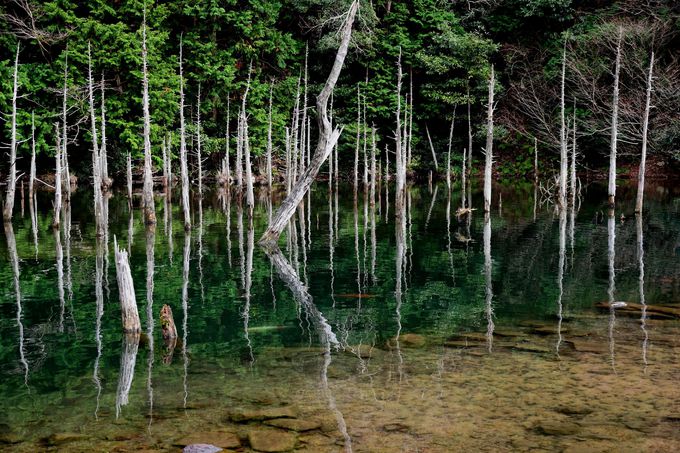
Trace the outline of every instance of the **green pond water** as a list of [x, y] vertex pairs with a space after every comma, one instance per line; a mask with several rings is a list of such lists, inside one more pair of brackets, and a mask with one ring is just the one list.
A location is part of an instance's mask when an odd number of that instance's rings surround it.
[[[64, 213], [60, 235], [51, 230], [51, 194], [38, 193], [34, 227], [29, 199], [17, 204], [15, 219], [0, 238], [0, 451], [179, 451], [188, 444], [204, 443], [235, 451], [354, 451], [358, 452], [535, 451], [679, 451], [680, 443], [680, 194], [675, 183], [648, 187], [643, 217], [633, 216], [634, 188], [619, 187], [617, 211], [610, 218], [603, 186], [584, 185], [578, 208], [561, 213], [542, 203], [533, 186], [495, 186], [493, 211], [485, 219], [480, 192], [472, 191], [473, 215], [457, 218], [461, 189], [414, 187], [408, 190], [405, 213], [395, 219], [393, 187], [379, 189], [372, 206], [369, 195], [359, 192], [356, 202], [348, 186], [328, 191], [326, 183], [318, 183], [280, 240], [280, 250], [267, 253], [256, 244], [267, 223], [269, 195], [258, 193], [252, 223], [237, 197], [220, 191], [192, 201], [193, 229], [185, 235], [179, 204], [157, 197], [158, 224], [154, 232], [145, 231], [139, 208], [130, 213], [123, 193], [107, 198], [108, 230], [97, 239], [90, 191], [78, 190]], [[114, 236], [121, 247], [128, 248], [143, 332], [140, 337], [122, 335], [113, 247]], [[174, 346], [161, 339], [159, 312], [164, 303], [172, 308], [180, 337]], [[628, 305], [612, 309], [598, 304], [623, 301]]]

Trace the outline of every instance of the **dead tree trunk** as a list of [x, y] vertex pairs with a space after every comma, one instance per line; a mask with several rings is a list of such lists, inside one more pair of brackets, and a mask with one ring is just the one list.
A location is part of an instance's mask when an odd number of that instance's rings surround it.
[[191, 222], [189, 200], [189, 182], [187, 162], [186, 137], [184, 114], [184, 94], [183, 71], [182, 54], [183, 46], [182, 39], [180, 39], [179, 62], [180, 96], [180, 106], [179, 110], [180, 118], [180, 160], [182, 203], [184, 218], [184, 225], [185, 231], [191, 229]]
[[141, 326], [137, 306], [135, 292], [128, 259], [128, 252], [124, 249], [120, 249], [117, 244], [116, 236], [114, 236], [114, 243], [115, 261], [121, 311], [122, 326], [125, 333], [141, 333]]
[[570, 202], [573, 207], [575, 205], [576, 197], [576, 164], [577, 154], [576, 131], [576, 107], [574, 101], [574, 109], [572, 123], [572, 151], [571, 155], [570, 178]]
[[468, 137], [467, 160], [467, 168], [468, 172], [472, 172], [472, 147], [473, 135], [471, 121], [471, 102], [469, 84], [468, 80], [467, 87], [467, 111], [468, 133]]
[[227, 108], [226, 121], [225, 144], [225, 154], [224, 158], [222, 162], [221, 181], [222, 186], [229, 187], [231, 183], [230, 160], [230, 99], [231, 98], [227, 97]]
[[35, 129], [34, 112], [32, 112], [31, 117], [31, 158], [29, 178], [29, 199], [33, 202], [34, 194], [34, 190], [36, 175], [36, 154], [35, 133]]
[[67, 110], [68, 88], [67, 80], [68, 76], [68, 47], [65, 52], [64, 82], [63, 87], [62, 110], [62, 145], [61, 156], [63, 165], [61, 165], [64, 176], [62, 179], [62, 183], [66, 194], [66, 201], [70, 203], [71, 190], [67, 148], [68, 141], [67, 120]]
[[172, 310], [170, 306], [166, 304], [164, 304], [160, 312], [160, 321], [162, 334], [162, 338], [165, 340], [173, 339], [177, 338], [177, 331], [173, 316]]
[[199, 197], [202, 197], [203, 193], [203, 166], [202, 168], [203, 160], [201, 150], [201, 143], [202, 139], [201, 134], [201, 86], [200, 81], [198, 85], [197, 101], [196, 124], [196, 152], [197, 156], [198, 178], [198, 189]]
[[247, 83], [242, 102], [241, 115], [241, 121], [243, 145], [242, 144], [245, 157], [246, 183], [246, 204], [249, 209], [249, 216], [252, 216], [252, 210], [254, 206], [253, 179], [251, 157], [248, 133], [248, 120], [246, 114], [247, 97], [250, 89], [252, 67], [252, 63], [251, 61], [249, 68]]
[[395, 202], [396, 204], [396, 213], [398, 214], [403, 207], [402, 205], [405, 186], [406, 172], [406, 168], [407, 162], [403, 152], [402, 145], [401, 116], [401, 93], [402, 79], [401, 56], [401, 48], [399, 48], [399, 54], [397, 62], [397, 88], [396, 92], [397, 96], [396, 126], [395, 135], [395, 150], [396, 158], [395, 162], [396, 186]]
[[615, 202], [616, 186], [616, 170], [618, 127], [619, 93], [619, 78], [621, 59], [621, 47], [623, 35], [623, 28], [620, 26], [619, 31], [615, 66], [612, 111], [611, 134], [611, 144], [608, 189], [608, 202], [610, 206], [614, 206]]
[[567, 137], [565, 113], [565, 86], [566, 64], [566, 38], [565, 40], [563, 50], [562, 66], [561, 73], [561, 86], [560, 109], [560, 119], [561, 123], [560, 128], [560, 163], [558, 203], [561, 209], [566, 207], [567, 177], [568, 156], [567, 145]]
[[353, 184], [354, 192], [356, 193], [358, 189], [358, 171], [359, 151], [361, 136], [361, 106], [360, 87], [358, 83], [357, 86], [357, 131], [355, 147], [354, 164], [354, 177]]
[[538, 148], [537, 139], [535, 136], [534, 141], [534, 182], [536, 186], [538, 183], [538, 153], [537, 155]]
[[491, 65], [488, 96], [487, 119], [487, 133], [485, 153], [485, 165], [484, 188], [484, 206], [485, 212], [490, 212], [491, 206], [491, 185], [492, 179], [493, 149], [494, 122], [493, 124], [494, 99], [495, 79], [494, 66]]
[[429, 127], [426, 123], [426, 132], [432, 155], [435, 166], [435, 169], [438, 173], [438, 164], [434, 147], [432, 142], [431, 137], [429, 130]]
[[7, 186], [6, 197], [3, 212], [3, 216], [4, 220], [8, 221], [12, 219], [16, 186], [16, 174], [17, 128], [17, 105], [18, 83], [18, 65], [20, 45], [17, 42], [13, 80], [13, 89], [12, 102], [10, 150], [9, 161], [9, 171], [7, 181]]
[[102, 190], [107, 191], [111, 186], [112, 182], [108, 174], [107, 140], [106, 139], [106, 119], [105, 96], [105, 82], [104, 73], [102, 73], [101, 86], [101, 133], [100, 164], [100, 171], [102, 186]]
[[126, 170], [127, 190], [128, 202], [131, 209], [132, 206], [132, 163], [131, 154], [132, 153], [128, 152], [126, 162]]
[[146, 30], [146, 7], [144, 10], [144, 17], [142, 27], [142, 63], [143, 107], [144, 129], [143, 133], [144, 145], [144, 171], [143, 200], [145, 223], [148, 225], [156, 225], [156, 219], [153, 193], [152, 162], [150, 137], [151, 129], [149, 106], [147, 59]]
[[272, 108], [273, 86], [273, 80], [270, 85], [269, 107], [268, 110], [268, 127], [267, 132], [266, 167], [268, 188], [271, 193], [272, 187], [272, 153], [273, 149], [272, 140]]
[[341, 42], [330, 74], [322, 90], [317, 99], [317, 110], [319, 129], [319, 138], [314, 156], [308, 168], [293, 188], [276, 212], [266, 231], [260, 240], [260, 244], [275, 247], [278, 238], [295, 211], [295, 210], [314, 180], [323, 163], [334, 147], [343, 129], [332, 129], [327, 114], [327, 104], [342, 69], [349, 45], [354, 19], [359, 6], [358, 0], [354, 0], [351, 5], [346, 15], [346, 19], [341, 30]]
[[649, 70], [647, 82], [646, 101], [643, 122], [643, 130], [641, 158], [638, 175], [638, 183], [635, 213], [641, 213], [643, 206], [643, 199], [645, 183], [646, 155], [647, 151], [648, 131], [651, 97], [653, 77], [654, 53], [653, 51], [651, 54]]
[[413, 82], [412, 67], [409, 74], [409, 103], [407, 113], [408, 111], [408, 133], [406, 136], [406, 164], [407, 166], [411, 164], [412, 156], [412, 142], [413, 120]]
[[56, 155], [55, 159], [56, 163], [55, 176], [55, 194], [53, 210], [54, 208], [54, 215], [52, 225], [54, 229], [59, 229], [60, 225], [61, 199], [62, 184], [61, 183], [62, 171], [61, 167], [62, 155], [61, 157], [62, 149], [59, 127], [59, 123], [55, 123], [56, 149]]
[[371, 148], [371, 153], [370, 180], [370, 200], [371, 206], [375, 206], [375, 196], [377, 176], [376, 169], [376, 155], [377, 151], [376, 146], [376, 129], [375, 124], [372, 125], [371, 134], [372, 145]]
[[451, 157], [452, 143], [453, 133], [455, 122], [455, 107], [454, 112], [451, 124], [448, 144], [447, 161], [446, 179], [447, 187], [450, 191], [451, 185]]

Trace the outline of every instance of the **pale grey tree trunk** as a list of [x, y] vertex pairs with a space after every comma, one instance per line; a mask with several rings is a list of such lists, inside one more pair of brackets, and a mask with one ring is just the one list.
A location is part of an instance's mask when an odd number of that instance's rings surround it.
[[647, 82], [646, 101], [643, 122], [643, 131], [641, 157], [638, 174], [638, 183], [635, 212], [642, 213], [645, 182], [646, 160], [648, 137], [649, 116], [651, 103], [651, 98], [653, 78], [654, 52], [651, 53], [649, 70]]
[[169, 187], [168, 176], [168, 157], [166, 141], [164, 137], [161, 144], [162, 153], [163, 169], [162, 183], [165, 190], [167, 192]]
[[62, 184], [65, 191], [65, 198], [67, 202], [70, 202], [71, 193], [70, 174], [68, 162], [68, 158], [67, 145], [68, 145], [67, 116], [68, 84], [67, 85], [68, 69], [68, 47], [65, 52], [64, 82], [63, 86], [62, 101], [62, 148], [61, 153], [62, 163], [61, 167], [63, 172]]
[[608, 202], [611, 207], [615, 204], [616, 186], [616, 170], [618, 131], [619, 92], [619, 78], [621, 59], [621, 47], [623, 36], [623, 28], [619, 26], [619, 34], [617, 46], [615, 66], [613, 92], [611, 131], [611, 144], [609, 170], [608, 191]]
[[308, 86], [308, 44], [306, 44], [305, 55], [304, 77], [303, 90], [302, 115], [302, 128], [300, 144], [300, 151], [299, 174], [304, 173], [307, 155], [311, 150], [306, 149], [307, 138], [309, 134], [309, 130], [307, 120], [308, 112], [307, 114]]
[[574, 109], [572, 123], [572, 147], [570, 173], [570, 204], [574, 207], [576, 200], [576, 165], [577, 153], [576, 130], [576, 107], [574, 101]]
[[412, 142], [413, 120], [413, 82], [412, 67], [409, 74], [409, 95], [408, 118], [408, 133], [406, 138], [407, 142], [406, 145], [407, 149], [406, 166], [410, 165], [412, 160]]
[[121, 316], [123, 331], [126, 333], [137, 333], [141, 332], [141, 326], [137, 306], [136, 297], [128, 259], [128, 252], [124, 249], [118, 247], [116, 236], [114, 236], [114, 243], [115, 261], [120, 304], [121, 308]]
[[373, 208], [375, 206], [375, 202], [376, 182], [378, 174], [376, 172], [376, 155], [377, 151], [376, 146], [376, 128], [374, 123], [371, 129], [371, 136], [372, 144], [371, 148], [370, 171], [370, 203]]
[[62, 170], [61, 166], [62, 158], [61, 154], [62, 152], [62, 147], [59, 127], [59, 123], [55, 123], [55, 129], [56, 145], [55, 149], [56, 153], [55, 159], [56, 163], [55, 176], [55, 196], [53, 210], [54, 208], [54, 213], [52, 225], [54, 229], [59, 229], [60, 225], [60, 220], [62, 188], [61, 177], [62, 179]]
[[494, 122], [493, 124], [494, 99], [495, 79], [494, 67], [492, 64], [491, 66], [488, 97], [487, 118], [487, 133], [485, 153], [485, 165], [484, 188], [484, 208], [485, 212], [489, 212], [491, 208], [491, 188], [492, 178], [493, 150]]
[[180, 160], [181, 186], [184, 227], [185, 231], [191, 230], [191, 221], [189, 199], [189, 182], [187, 158], [186, 139], [184, 112], [185, 97], [184, 96], [183, 65], [183, 56], [182, 58], [183, 44], [181, 37], [180, 39], [179, 62], [180, 96], [180, 104], [179, 108], [180, 120]]
[[349, 8], [345, 22], [340, 30], [341, 42], [330, 74], [322, 90], [317, 99], [317, 110], [319, 129], [319, 139], [314, 156], [305, 172], [293, 188], [274, 215], [267, 229], [260, 240], [261, 245], [275, 246], [279, 236], [294, 213], [296, 208], [313, 182], [323, 163], [333, 149], [343, 129], [332, 130], [327, 113], [327, 104], [342, 69], [349, 45], [354, 19], [359, 6], [358, 0], [354, 0]]
[[200, 198], [203, 194], [203, 159], [201, 149], [202, 140], [201, 131], [201, 86], [200, 81], [198, 85], [197, 102], [196, 125], [196, 151], [197, 155], [198, 177], [198, 192]]
[[9, 162], [9, 171], [7, 179], [7, 186], [6, 197], [3, 212], [3, 217], [6, 222], [12, 219], [15, 197], [16, 186], [17, 132], [17, 106], [18, 84], [18, 66], [20, 45], [17, 43], [13, 77], [12, 113], [11, 116], [10, 149]]
[[132, 183], [133, 185], [132, 177], [132, 165], [131, 152], [128, 151], [126, 161], [126, 182], [128, 201], [130, 208], [132, 207]]
[[358, 189], [358, 172], [359, 152], [361, 136], [361, 103], [360, 86], [361, 85], [357, 84], [357, 126], [356, 124], [357, 131], [355, 147], [354, 162], [354, 177], [353, 182], [354, 192], [356, 193]]
[[467, 86], [467, 111], [468, 133], [468, 137], [467, 160], [467, 171], [470, 172], [472, 171], [472, 149], [473, 135], [471, 121], [471, 101], [470, 97], [469, 80]]
[[462, 197], [461, 198], [461, 209], [464, 209], [466, 206], [466, 199], [467, 177], [467, 171], [466, 167], [467, 155], [467, 151], [464, 147], [462, 158], [461, 182]]
[[142, 77], [143, 95], [142, 99], [143, 109], [144, 128], [143, 132], [144, 148], [144, 171], [143, 194], [143, 200], [145, 223], [148, 225], [156, 225], [156, 220], [153, 187], [151, 145], [150, 141], [151, 127], [149, 107], [147, 60], [146, 27], [146, 8], [144, 8], [144, 18], [142, 26]]
[[435, 166], [436, 171], [438, 171], [438, 164], [434, 147], [432, 142], [431, 137], [429, 130], [429, 127], [426, 123], [426, 132], [432, 155]]
[[91, 45], [88, 41], [88, 94], [91, 124], [91, 129], [93, 150], [92, 157], [94, 200], [94, 206], [95, 224], [97, 229], [96, 233], [98, 237], [104, 234], [100, 229], [103, 224], [102, 219], [102, 188], [100, 171], [101, 169], [100, 161], [99, 138], [98, 140], [96, 117], [94, 103], [94, 83], [92, 75]]
[[267, 180], [268, 188], [271, 194], [272, 186], [272, 153], [273, 149], [272, 140], [272, 108], [273, 86], [273, 80], [270, 85], [270, 89], [268, 115], [267, 141], [266, 158], [266, 164]]
[[102, 71], [101, 86], [101, 137], [100, 160], [100, 172], [102, 184], [102, 189], [106, 191], [111, 187], [112, 182], [109, 176], [108, 171], [107, 143], [106, 134], [106, 118], [105, 95], [105, 79], [104, 74]]
[[450, 129], [449, 139], [448, 144], [447, 160], [446, 179], [447, 187], [450, 191], [451, 185], [451, 159], [452, 143], [453, 133], [455, 122], [455, 107], [454, 111]]
[[566, 65], [566, 38], [565, 40], [563, 50], [561, 74], [561, 86], [560, 109], [560, 163], [558, 204], [562, 208], [566, 208], [567, 178], [568, 154], [567, 147], [567, 135], [565, 113], [565, 87]]
[[402, 78], [401, 55], [401, 48], [399, 48], [399, 54], [397, 62], [397, 86], [396, 88], [397, 102], [395, 140], [396, 143], [395, 148], [396, 158], [395, 162], [396, 186], [396, 192], [395, 199], [397, 216], [403, 208], [403, 200], [405, 185], [407, 160], [403, 153], [402, 144], [401, 117], [401, 94]]
[[537, 139], [538, 138], [534, 137], [534, 183], [538, 185], [538, 144]]
[[36, 153], [35, 132], [35, 128], [34, 111], [31, 114], [31, 159], [29, 177], [29, 199], [32, 201], [34, 197], [35, 184], [36, 174]]
[[248, 121], [246, 113], [247, 98], [250, 90], [252, 66], [252, 60], [249, 67], [247, 83], [242, 102], [241, 115], [241, 120], [243, 147], [245, 157], [246, 185], [246, 204], [249, 209], [249, 218], [252, 218], [252, 211], [254, 206], [253, 178], [251, 156], [248, 133]]
[[[368, 171], [367, 148], [368, 141], [367, 136], [367, 114], [366, 97], [364, 94], [363, 101], [363, 123], [362, 128], [363, 126], [363, 178], [364, 192], [366, 192], [368, 188], [369, 181], [368, 180]], [[366, 80], [366, 85], [368, 85], [368, 80]]]

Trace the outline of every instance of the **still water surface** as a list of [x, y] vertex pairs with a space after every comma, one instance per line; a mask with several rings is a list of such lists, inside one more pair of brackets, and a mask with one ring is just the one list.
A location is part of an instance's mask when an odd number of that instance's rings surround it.
[[[60, 235], [50, 230], [50, 195], [40, 194], [34, 219], [28, 199], [0, 240], [0, 449], [11, 451], [178, 451], [186, 444], [209, 443], [229, 450], [376, 451], [676, 451], [680, 450], [680, 196], [673, 185], [649, 188], [643, 218], [633, 216], [634, 194], [622, 187], [616, 212], [609, 216], [601, 186], [585, 186], [577, 208], [561, 214], [535, 200], [533, 186], [495, 188], [503, 196], [487, 220], [479, 209], [469, 217], [455, 217], [462, 195], [443, 186], [410, 188], [405, 213], [395, 221], [393, 188], [378, 190], [374, 204], [361, 192], [355, 202], [350, 188], [329, 191], [319, 184], [280, 241], [281, 251], [268, 254], [255, 243], [268, 222], [268, 195], [260, 193], [252, 222], [234, 194], [215, 193], [193, 204], [194, 228], [186, 235], [182, 227], [180, 206], [158, 199], [156, 232], [145, 231], [140, 210], [129, 211], [123, 194], [107, 199], [108, 233], [97, 239], [89, 192], [76, 192]], [[140, 339], [122, 336], [113, 252], [114, 235], [119, 245], [129, 249], [143, 332]], [[159, 312], [164, 303], [172, 308], [180, 337], [176, 344], [164, 344], [160, 334]], [[615, 308], [597, 305], [623, 301], [628, 306]], [[472, 204], [480, 208], [481, 196], [475, 191]]]

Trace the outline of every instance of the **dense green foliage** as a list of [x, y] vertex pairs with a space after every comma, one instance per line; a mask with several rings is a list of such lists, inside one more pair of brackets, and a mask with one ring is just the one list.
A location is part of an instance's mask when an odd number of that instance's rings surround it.
[[[291, 2], [252, 0], [151, 1], [13, 0], [0, 5], [0, 40], [0, 112], [11, 112], [11, 89], [14, 54], [20, 44], [19, 140], [30, 138], [30, 115], [35, 110], [40, 170], [52, 167], [54, 121], [59, 121], [65, 61], [68, 55], [69, 154], [73, 167], [82, 174], [89, 174], [90, 142], [86, 95], [87, 47], [92, 44], [94, 74], [105, 79], [110, 161], [114, 171], [120, 171], [127, 151], [141, 157], [141, 28], [143, 9], [147, 8], [153, 151], [159, 156], [162, 137], [178, 128], [178, 44], [183, 40], [188, 120], [195, 116], [196, 94], [201, 83], [204, 149], [213, 154], [213, 169], [223, 151], [226, 123], [234, 120], [245, 84], [249, 62], [253, 62], [253, 85], [247, 102], [252, 146], [257, 155], [264, 150], [270, 83], [274, 88], [274, 140], [279, 153], [284, 143], [284, 127], [289, 124], [298, 78], [302, 72], [308, 45], [310, 78], [309, 97], [310, 106], [327, 74], [338, 41], [335, 32], [349, 1], [307, 0]], [[640, 105], [634, 101], [643, 97], [645, 69], [651, 49], [658, 53], [659, 87], [652, 120], [652, 152], [678, 159], [680, 95], [669, 84], [678, 74], [679, 7], [671, 0], [662, 0], [640, 7], [633, 1], [580, 2], [569, 0], [513, 0], [482, 2], [444, 2], [436, 0], [362, 2], [350, 53], [334, 95], [336, 121], [347, 125], [340, 149], [354, 147], [357, 84], [366, 98], [369, 124], [374, 121], [379, 130], [381, 151], [392, 144], [396, 104], [396, 61], [401, 49], [404, 74], [403, 98], [413, 84], [415, 162], [424, 167], [430, 164], [429, 148], [422, 139], [426, 123], [432, 131], [436, 149], [445, 154], [449, 122], [457, 105], [457, 134], [461, 149], [467, 136], [466, 101], [471, 100], [475, 135], [482, 135], [487, 73], [491, 62], [496, 63], [500, 76], [499, 136], [509, 143], [505, 152], [512, 153], [536, 136], [551, 149], [556, 148], [553, 138], [558, 119], [559, 68], [563, 38], [568, 35], [571, 66], [594, 68], [590, 82], [599, 89], [597, 100], [588, 99], [578, 76], [569, 77], [568, 96], [578, 100], [579, 140], [594, 151], [586, 159], [596, 161], [607, 141], [607, 118], [613, 56], [608, 31], [620, 24], [626, 28], [623, 100], [624, 145], [632, 155], [638, 147], [641, 118]], [[541, 103], [541, 114], [527, 108], [522, 101], [534, 95]], [[2, 122], [2, 142], [9, 142], [9, 121]], [[31, 145], [23, 141], [18, 154], [27, 157]], [[19, 168], [28, 167], [28, 159], [21, 160]]]

